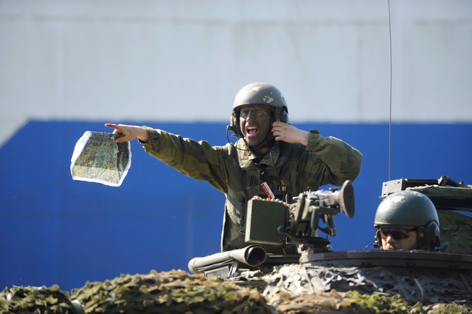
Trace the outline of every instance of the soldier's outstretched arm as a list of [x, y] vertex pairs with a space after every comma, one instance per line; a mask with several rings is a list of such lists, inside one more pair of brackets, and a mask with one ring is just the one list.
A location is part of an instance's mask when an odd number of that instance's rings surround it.
[[133, 125], [115, 124], [110, 123], [106, 123], [105, 126], [114, 129], [113, 133], [119, 133], [123, 134], [123, 136], [116, 139], [116, 143], [131, 141], [137, 138], [141, 141], [146, 143], [149, 139], [149, 135], [147, 131], [147, 130], [142, 127]]

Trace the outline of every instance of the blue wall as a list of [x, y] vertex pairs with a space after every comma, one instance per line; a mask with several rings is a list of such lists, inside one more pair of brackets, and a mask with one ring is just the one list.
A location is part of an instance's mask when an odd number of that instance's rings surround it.
[[[113, 278], [123, 273], [147, 273], [152, 269], [163, 271], [178, 269], [187, 270], [187, 263], [193, 257], [207, 255], [219, 251], [224, 196], [206, 183], [190, 179], [147, 155], [137, 142], [132, 142], [132, 166], [121, 187], [111, 187], [99, 184], [72, 180], [70, 173], [70, 160], [75, 144], [85, 131], [109, 131], [102, 123], [31, 121], [0, 149], [0, 289], [12, 285], [35, 286], [58, 284], [63, 291], [81, 287], [88, 281], [101, 281]], [[470, 165], [472, 124], [393, 124], [392, 129], [392, 157], [391, 178], [421, 178], [436, 179], [443, 175], [472, 185], [472, 169]], [[335, 250], [362, 249], [373, 240], [373, 220], [383, 182], [388, 180], [389, 124], [294, 124], [303, 129], [317, 128], [323, 136], [330, 135], [341, 138], [360, 150], [364, 155], [363, 170], [354, 184], [356, 196], [356, 216], [352, 219], [339, 215], [335, 218], [339, 235], [331, 240]], [[225, 145], [225, 123], [165, 123], [149, 122], [145, 124], [199, 140], [204, 139], [215, 145]]]

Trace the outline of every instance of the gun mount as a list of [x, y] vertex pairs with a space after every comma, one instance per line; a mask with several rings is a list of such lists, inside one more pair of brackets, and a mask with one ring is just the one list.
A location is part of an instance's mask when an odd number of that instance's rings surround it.
[[[346, 180], [340, 189], [332, 187], [329, 191], [323, 190], [302, 192], [298, 197], [294, 197], [295, 203], [288, 205], [281, 202], [268, 201], [257, 198], [250, 200], [248, 206], [248, 216], [245, 241], [250, 243], [276, 245], [293, 244], [299, 245], [299, 252], [307, 250], [316, 251], [330, 251], [328, 236], [336, 236], [337, 232], [334, 218], [339, 212], [343, 212], [350, 218], [354, 217], [355, 209], [354, 190], [351, 181]], [[326, 238], [319, 236], [319, 231], [326, 234]], [[327, 225], [322, 228], [320, 221]]]
[[[194, 273], [203, 273], [208, 277], [217, 276], [227, 278], [236, 274], [240, 268], [255, 268], [262, 265], [270, 267], [274, 265], [288, 263], [299, 263], [302, 256], [316, 252], [331, 252], [329, 236], [335, 236], [337, 232], [334, 220], [334, 216], [341, 212], [345, 213], [349, 218], [353, 218], [355, 211], [354, 189], [350, 180], [344, 182], [341, 189], [332, 188], [328, 191], [324, 190], [302, 192], [298, 197], [294, 197], [295, 203], [289, 205], [278, 200], [263, 199], [259, 197], [255, 197], [248, 202], [248, 220], [247, 218], [245, 241], [250, 245], [244, 248], [218, 253], [205, 257], [192, 258], [188, 266], [190, 271]], [[298, 254], [268, 254], [264, 246], [298, 245]], [[319, 231], [326, 234], [326, 239], [318, 235]], [[325, 227], [321, 226], [320, 221], [324, 222]]]

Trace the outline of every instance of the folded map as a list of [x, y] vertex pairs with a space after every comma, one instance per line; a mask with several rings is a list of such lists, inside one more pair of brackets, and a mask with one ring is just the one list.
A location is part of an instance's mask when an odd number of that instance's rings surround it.
[[86, 131], [76, 144], [71, 161], [71, 172], [73, 180], [76, 180], [99, 183], [111, 186], [120, 186], [127, 174], [131, 164], [131, 151], [129, 142], [115, 143], [116, 138], [123, 135], [117, 134]]

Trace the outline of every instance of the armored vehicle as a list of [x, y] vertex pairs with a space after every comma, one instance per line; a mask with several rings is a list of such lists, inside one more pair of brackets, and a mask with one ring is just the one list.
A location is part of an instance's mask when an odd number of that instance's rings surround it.
[[[300, 194], [291, 205], [268, 200], [254, 199], [249, 202], [246, 241], [253, 244], [243, 249], [215, 254], [207, 257], [191, 259], [189, 269], [194, 273], [201, 273], [208, 277], [216, 276], [239, 285], [256, 287], [267, 299], [282, 294], [296, 295], [323, 292], [349, 293], [355, 291], [360, 294], [386, 298], [397, 297], [411, 306], [417, 304], [432, 306], [439, 304], [448, 304], [449, 308], [444, 313], [455, 312], [451, 306], [463, 307], [457, 313], [468, 313], [472, 306], [472, 187], [444, 176], [438, 179], [399, 179], [383, 183], [381, 198], [385, 198], [398, 191], [415, 191], [426, 195], [433, 203], [439, 217], [441, 245], [431, 250], [390, 250], [332, 251], [328, 237], [337, 235], [333, 216], [341, 212], [352, 218], [355, 212], [354, 190], [351, 182], [346, 181], [340, 190], [320, 191], [310, 191]], [[280, 255], [268, 254], [264, 251], [263, 244], [297, 243], [299, 255]], [[325, 233], [327, 237], [321, 237], [320, 233]]]
[[[296, 197], [293, 204], [258, 198], [252, 199], [249, 204], [245, 239], [250, 245], [244, 248], [191, 259], [189, 263], [191, 274], [182, 270], [158, 273], [154, 270], [145, 275], [125, 275], [103, 282], [87, 282], [84, 287], [72, 290], [71, 296], [57, 287], [7, 287], [0, 294], [0, 313], [69, 313], [73, 314], [118, 313], [374, 313], [472, 313], [472, 187], [442, 176], [439, 180], [405, 179], [394, 180], [383, 183], [381, 199], [400, 191], [415, 191], [427, 196], [432, 202], [439, 218], [441, 242], [431, 250], [384, 250], [332, 251], [329, 238], [337, 234], [334, 218], [340, 212], [352, 218], [355, 213], [354, 187], [350, 181], [346, 181], [341, 188], [305, 192]], [[297, 254], [270, 254], [264, 248], [264, 244], [273, 245], [297, 245]]]

